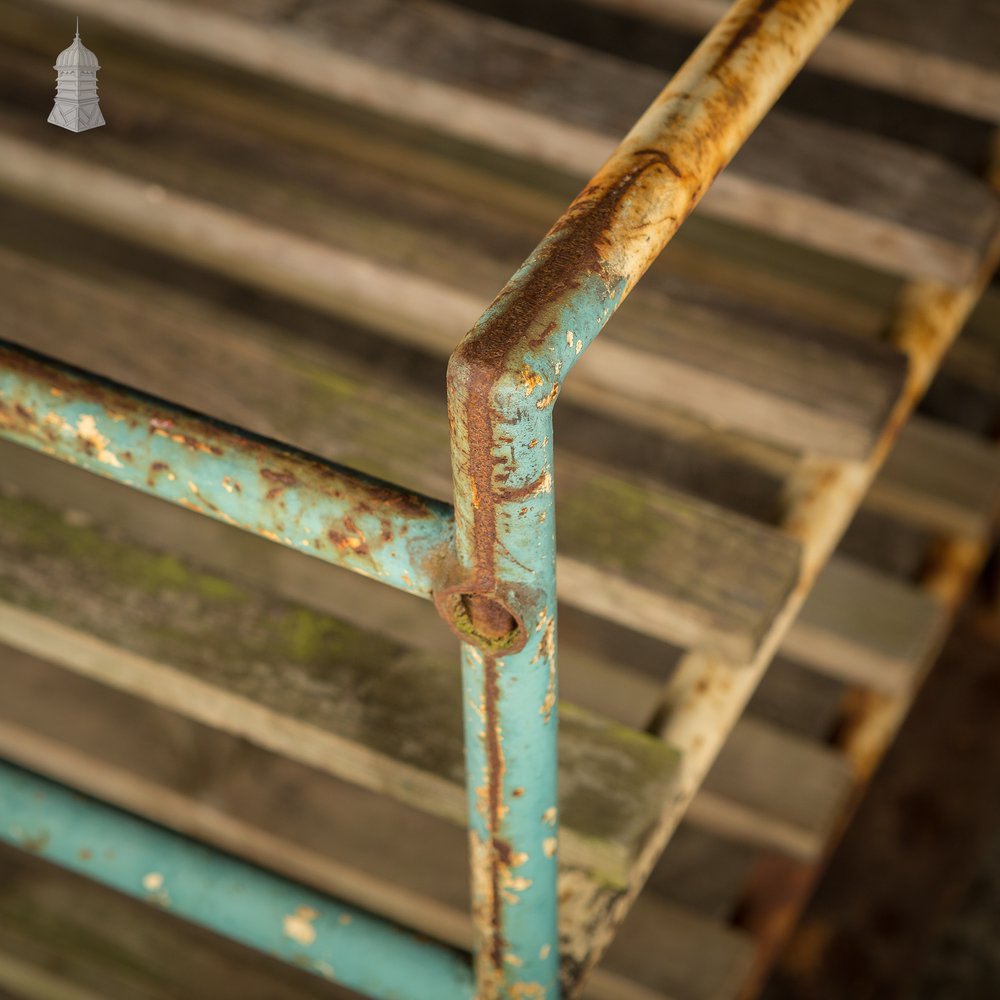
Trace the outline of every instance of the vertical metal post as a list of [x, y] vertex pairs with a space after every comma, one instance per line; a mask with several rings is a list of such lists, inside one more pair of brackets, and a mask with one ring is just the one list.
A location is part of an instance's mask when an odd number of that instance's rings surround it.
[[[571, 228], [556, 228], [526, 262], [450, 359], [448, 386], [455, 496], [456, 560], [451, 581], [434, 596], [440, 611], [462, 640], [474, 922], [477, 933], [477, 996], [485, 1000], [555, 1000], [559, 996], [557, 745], [557, 664], [552, 410], [564, 377], [619, 303], [623, 281], [588, 269], [593, 251], [578, 256], [579, 238]], [[574, 278], [571, 294], [553, 296], [543, 290], [567, 288], [559, 272], [568, 254]], [[526, 303], [533, 305], [534, 316], [526, 320]], [[529, 336], [537, 325], [542, 336]]]
[[[478, 996], [540, 1000], [558, 997], [557, 879], [557, 719], [555, 545], [552, 474], [552, 385], [534, 373], [515, 379], [473, 358], [458, 356], [449, 371], [449, 397], [453, 431], [458, 563], [456, 581], [438, 597], [439, 605], [463, 639], [462, 648], [474, 920], [477, 931]], [[537, 406], [546, 390], [551, 392], [546, 407]]]

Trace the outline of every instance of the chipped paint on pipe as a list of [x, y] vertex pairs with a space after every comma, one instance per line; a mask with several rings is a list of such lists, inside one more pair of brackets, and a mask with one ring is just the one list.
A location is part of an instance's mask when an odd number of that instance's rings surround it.
[[504, 289], [450, 358], [448, 382], [455, 502], [457, 556], [449, 584], [434, 596], [441, 614], [463, 641], [470, 822], [473, 851], [473, 909], [478, 939], [477, 986], [482, 998], [558, 997], [557, 960], [548, 944], [556, 925], [556, 865], [542, 845], [556, 843], [556, 722], [555, 543], [553, 517], [552, 408], [569, 371], [845, 8], [850, 0], [740, 0], [710, 33]]
[[0, 436], [119, 482], [422, 597], [430, 598], [438, 571], [452, 545], [453, 515], [449, 506], [98, 377], [0, 340]]
[[374, 997], [401, 1000], [473, 1000], [472, 971], [466, 956], [348, 905], [135, 816], [99, 802], [9, 763], [0, 762], [0, 841], [26, 851], [332, 981]]

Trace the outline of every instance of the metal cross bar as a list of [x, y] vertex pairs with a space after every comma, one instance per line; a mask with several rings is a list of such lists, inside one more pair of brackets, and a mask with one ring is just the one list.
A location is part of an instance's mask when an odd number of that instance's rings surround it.
[[450, 506], [66, 365], [0, 339], [0, 436], [226, 523], [425, 598], [431, 597], [438, 569], [452, 547], [453, 514]]

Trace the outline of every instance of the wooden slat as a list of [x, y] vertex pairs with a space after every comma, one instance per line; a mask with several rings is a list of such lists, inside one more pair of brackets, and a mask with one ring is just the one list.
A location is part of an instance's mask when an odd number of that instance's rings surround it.
[[581, 378], [588, 403], [597, 403], [595, 389], [611, 395], [627, 383], [629, 405], [646, 404], [654, 411], [668, 401], [671, 408], [701, 415], [717, 426], [728, 426], [796, 448], [858, 456], [870, 448], [903, 379], [902, 358], [885, 345], [872, 340], [850, 339], [824, 326], [792, 318], [787, 312], [754, 304], [743, 297], [700, 285], [686, 277], [658, 290], [655, 276], [642, 294], [630, 297], [614, 320], [610, 337], [597, 343], [580, 362], [573, 378]]
[[[188, 49], [388, 114], [589, 177], [666, 81], [667, 74], [635, 66], [479, 15], [431, 3], [412, 5], [386, 0], [370, 4], [329, 3], [288, 12], [282, 4], [256, 4], [252, 20], [238, 0], [214, 0], [211, 7], [186, 5], [180, 17], [176, 5], [156, 0], [87, 0], [80, 11]], [[747, 147], [762, 149], [762, 166], [747, 158], [721, 177], [703, 209], [745, 222], [751, 203], [753, 223], [793, 238], [807, 238], [841, 254], [878, 256], [882, 265], [957, 283], [970, 278], [998, 212], [987, 192], [944, 163], [875, 138], [841, 133], [811, 120], [795, 125], [797, 169], [788, 173], [782, 119], [780, 112], [767, 117]], [[866, 201], [866, 191], [892, 193], [894, 180], [897, 198]], [[897, 181], [902, 176], [913, 181], [909, 190]], [[956, 230], [955, 209], [962, 210], [962, 223]]]
[[783, 657], [779, 654], [774, 659], [750, 699], [746, 711], [755, 717], [768, 722], [782, 730], [824, 743], [829, 740], [840, 718], [846, 685], [836, 678], [820, 673]]
[[[108, 1000], [113, 994], [104, 983], [100, 991], [95, 991], [81, 983], [77, 971], [72, 971], [59, 964], [58, 957], [47, 954], [42, 956], [36, 955], [34, 960], [24, 955], [22, 942], [18, 941], [14, 947], [16, 955], [6, 951], [0, 952], [0, 987], [5, 990], [5, 1000]], [[5, 943], [0, 929], [0, 948], [5, 948]], [[57, 968], [45, 968], [54, 963]]]
[[942, 423], [915, 416], [904, 429], [884, 468], [884, 474], [873, 484], [871, 502], [881, 509], [900, 517], [915, 521], [940, 534], [976, 538], [981, 537], [989, 531], [1000, 508], [1000, 453], [987, 441]]
[[[914, 4], [911, 0], [870, 0], [850, 6], [843, 19], [813, 56], [809, 65], [816, 70], [983, 119], [1000, 122], [1000, 63], [996, 56], [995, 38], [1000, 37], [1000, 15], [992, 0], [956, 0], [944, 4], [928, 1]], [[726, 11], [726, 0], [584, 0], [591, 4], [646, 17], [700, 36]]]
[[696, 827], [684, 821], [675, 833], [651, 874], [643, 892], [672, 902], [694, 913], [728, 924], [740, 899], [758, 852], [757, 848]]
[[69, 672], [7, 646], [0, 646], [0, 668], [9, 697], [0, 710], [0, 752], [7, 758], [91, 794], [298, 880], [462, 948], [471, 945], [471, 924], [468, 917], [467, 836], [463, 828], [266, 751], [232, 735], [202, 725], [143, 699]]
[[171, 1000], [180, 996], [200, 1000], [237, 995], [253, 1000], [362, 1000], [357, 994], [346, 992], [319, 978], [216, 937], [96, 883], [5, 846], [0, 851], [0, 876], [5, 890], [0, 895], [0, 991], [6, 1000]]
[[[0, 488], [21, 484], [25, 494], [68, 509], [73, 524], [111, 523], [118, 537], [131, 537], [182, 559], [254, 587], [263, 587], [366, 628], [378, 630], [434, 656], [452, 656], [453, 640], [429, 605], [346, 573], [329, 572], [329, 567], [195, 515], [9, 445], [0, 445], [0, 459], [5, 469]], [[762, 843], [799, 857], [813, 855], [819, 846], [818, 832], [823, 828], [839, 789], [839, 762], [803, 740], [785, 739], [771, 726], [746, 722], [747, 732], [735, 738], [732, 751], [724, 754], [692, 808], [692, 822], [699, 827], [720, 831], [745, 842]], [[571, 615], [560, 637], [560, 688], [567, 699], [638, 729], [644, 726], [670, 667], [665, 662], [659, 679], [635, 666], [630, 648], [618, 644], [616, 659], [611, 651], [594, 649], [591, 635], [575, 627]], [[813, 767], [824, 794], [813, 794], [789, 808], [786, 791]], [[776, 742], [782, 749], [778, 755], [772, 749]]]
[[[763, 845], [775, 851], [801, 858], [817, 858], [827, 837], [831, 821], [843, 797], [851, 773], [842, 755], [819, 744], [815, 739], [798, 736], [760, 719], [746, 716], [736, 724], [728, 742], [685, 814], [692, 827], [747, 844]], [[603, 660], [571, 640], [561, 642], [561, 690], [587, 707], [619, 706], [624, 688], [626, 693], [625, 719], [633, 725], [645, 725], [664, 682], [633, 671], [627, 641], [620, 646], [618, 661]]]
[[[580, 608], [606, 616], [641, 632], [685, 646], [706, 644], [716, 649], [756, 648], [762, 632], [783, 606], [797, 562], [797, 548], [773, 529], [734, 516], [638, 478], [628, 479], [586, 464], [580, 459], [562, 460], [556, 465], [561, 494], [558, 506], [560, 597]], [[663, 580], [665, 565], [673, 579], [668, 600]]]
[[[386, 329], [391, 334], [446, 355], [531, 248], [544, 226], [529, 226], [444, 193], [432, 193], [344, 160], [323, 147], [309, 150], [261, 138], [259, 115], [237, 126], [208, 111], [136, 89], [118, 108], [120, 140], [112, 136], [88, 159], [29, 164], [42, 151], [8, 144], [6, 182], [39, 199], [67, 198], [61, 208], [233, 274]], [[787, 317], [723, 286], [661, 273], [649, 277], [584, 361], [573, 381], [595, 388], [590, 405], [613, 407], [616, 394], [658, 403], [669, 396], [676, 406], [799, 448], [857, 457], [870, 447], [903, 378], [902, 358], [886, 346], [864, 341], [849, 345], [827, 325]], [[8, 90], [22, 95], [34, 65], [11, 52], [4, 58], [12, 75]], [[9, 131], [36, 136], [26, 93], [23, 115], [0, 115]], [[161, 117], [155, 136], [146, 134], [151, 106]], [[227, 173], [231, 163], [253, 163], [253, 169]], [[31, 193], [27, 188], [43, 174], [47, 184]], [[150, 204], [149, 183], [163, 187]]]
[[[11, 649], [0, 646], [0, 672], [10, 696], [0, 708], [0, 754], [191, 834], [463, 948], [471, 942], [471, 925], [467, 916], [466, 835], [458, 828], [313, 771], [123, 693], [70, 674]], [[658, 940], [657, 954], [666, 959], [671, 971], [657, 981], [670, 983], [673, 1000], [698, 1000], [719, 995], [720, 984], [731, 982], [749, 959], [750, 943], [741, 935], [662, 900], [653, 899], [636, 914], [634, 925], [645, 940]], [[620, 979], [600, 972], [593, 979], [594, 997], [614, 995]]]
[[[97, 286], [2, 252], [5, 283], [10, 285], [6, 314], [8, 336], [34, 347], [265, 434], [271, 434], [330, 458], [434, 494], [450, 496], [449, 452], [443, 394], [425, 394], [331, 353], [297, 349], [281, 332], [253, 323], [228, 324], [220, 311], [194, 308], [159, 290], [155, 314], [146, 309], [136, 285], [131, 297], [120, 290], [126, 279], [120, 275], [116, 287]], [[625, 481], [588, 462], [563, 455], [557, 461], [561, 551], [560, 594], [568, 602], [679, 644], [701, 643], [722, 650], [750, 651], [779, 608], [797, 571], [797, 545], [777, 532], [666, 487]], [[69, 326], [78, 332], [69, 345], [61, 332]], [[131, 350], [137, 339], [150, 345], [143, 353]], [[655, 515], [656, 536], [649, 536], [649, 515]], [[213, 373], [227, 371], [223, 387]], [[43, 298], [41, 282], [51, 283]]]
[[947, 616], [945, 610], [928, 595], [914, 586], [845, 558], [833, 558], [820, 575], [803, 608], [784, 640], [781, 653], [789, 658], [843, 680], [885, 691], [899, 691], [908, 687], [939, 634]]
[[853, 778], [847, 760], [838, 752], [753, 719], [745, 718], [733, 730], [687, 813], [689, 821], [738, 836], [741, 840], [779, 848], [791, 857], [818, 858], [829, 834], [834, 817], [842, 805]]
[[[3, 640], [255, 742], [463, 825], [466, 821], [459, 676], [455, 662], [441, 662], [381, 636], [204, 573], [190, 572], [177, 559], [113, 541], [93, 529], [69, 526], [58, 516], [25, 501], [1, 500], [0, 548], [5, 552], [0, 575], [0, 636]], [[676, 758], [666, 746], [566, 705], [561, 712], [561, 795], [566, 861], [596, 870], [612, 881], [624, 873], [659, 804], [668, 793]]]
[[[584, 989], [583, 996], [589, 1000], [724, 1000], [736, 997], [752, 963], [753, 945], [749, 935], [686, 914], [652, 896], [644, 895], [637, 900], [614, 943], [609, 949], [601, 968], [611, 975], [605, 982], [597, 981]], [[702, 950], [684, 947], [693, 939], [697, 940]]]

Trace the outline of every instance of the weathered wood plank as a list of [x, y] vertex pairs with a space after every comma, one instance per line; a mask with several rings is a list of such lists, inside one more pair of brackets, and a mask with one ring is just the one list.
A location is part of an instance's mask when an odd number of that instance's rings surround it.
[[[92, 529], [67, 525], [59, 516], [24, 501], [1, 500], [0, 633], [4, 641], [228, 731], [462, 825], [466, 818], [458, 665], [425, 655], [384, 637], [187, 567], [175, 558], [116, 542]], [[608, 880], [621, 877], [670, 785], [676, 759], [664, 744], [565, 705], [561, 712], [561, 810], [565, 826], [562, 838], [567, 862], [601, 872]]]
[[754, 717], [768, 722], [782, 730], [824, 743], [828, 741], [840, 717], [846, 687], [844, 682], [801, 665], [783, 656], [778, 652], [748, 703], [746, 712]]
[[[16, 955], [5, 950], [0, 952], [0, 988], [4, 989], [4, 1000], [108, 1000], [113, 994], [106, 986], [97, 992], [79, 982], [81, 977], [65, 967], [49, 968], [43, 966], [54, 964], [52, 955], [35, 956], [35, 961], [24, 955], [22, 944], [15, 945]], [[6, 948], [10, 943], [5, 941], [2, 927], [0, 927], [0, 948]]]
[[[453, 640], [428, 604], [343, 572], [327, 572], [308, 558], [227, 528], [214, 522], [9, 445], [0, 445], [0, 490], [19, 481], [25, 494], [71, 510], [68, 516], [75, 524], [97, 523], [114, 525], [116, 537], [129, 537], [252, 587], [266, 587], [276, 594], [383, 634], [435, 656], [452, 656]], [[831, 796], [836, 796], [836, 762], [811, 753], [805, 741], [786, 741], [778, 765], [768, 747], [782, 736], [771, 727], [749, 724], [747, 737], [737, 739], [738, 748], [724, 757], [705, 783], [703, 804], [696, 797], [691, 821], [700, 828], [723, 831], [736, 839], [808, 856], [818, 848], [817, 834], [830, 810], [822, 795], [800, 801], [801, 811], [789, 810], [784, 800], [789, 786], [804, 769], [817, 765]], [[670, 669], [669, 654], [664, 651], [653, 675], [635, 663], [634, 649], [616, 643], [617, 654], [595, 647], [592, 633], [581, 630], [569, 615], [560, 638], [560, 689], [568, 700], [636, 728], [643, 728]], [[763, 762], [751, 768], [752, 780], [745, 780], [746, 760]]]
[[[257, 323], [228, 324], [222, 311], [193, 305], [158, 289], [156, 313], [147, 310], [137, 284], [132, 295], [122, 293], [123, 275], [113, 287], [99, 286], [0, 251], [0, 266], [10, 287], [6, 314], [9, 337], [140, 388], [314, 451], [326, 457], [436, 495], [450, 495], [449, 452], [443, 394], [423, 393], [336, 354], [297, 348], [285, 334]], [[557, 461], [560, 537], [560, 595], [568, 602], [669, 641], [743, 652], [751, 650], [781, 605], [797, 572], [797, 545], [773, 529], [729, 513], [666, 486], [630, 483], [580, 459], [563, 454]], [[62, 333], [68, 326], [78, 333], [68, 345]], [[132, 350], [137, 337], [149, 346], [143, 353]], [[214, 372], [228, 372], [221, 385]]]
[[[328, 148], [307, 150], [277, 141], [262, 148], [258, 121], [237, 126], [203, 110], [185, 109], [163, 97], [135, 92], [118, 109], [120, 139], [110, 138], [90, 159], [58, 168], [89, 171], [85, 177], [63, 179], [74, 199], [63, 209], [87, 214], [138, 239], [166, 243], [175, 252], [386, 329], [394, 335], [445, 355], [531, 248], [540, 230], [446, 194], [436, 194], [334, 156]], [[626, 394], [660, 405], [665, 397], [682, 408], [800, 448], [860, 457], [870, 446], [903, 379], [903, 359], [887, 346], [867, 341], [848, 343], [828, 326], [791, 319], [717, 283], [678, 278], [665, 271], [650, 276], [584, 360], [574, 380], [604, 391], [590, 400], [599, 408], [603, 397]], [[8, 181], [29, 185], [38, 172], [17, 170], [18, 152], [7, 149]], [[128, 177], [169, 189], [162, 205], [149, 205], [147, 188], [128, 187]], [[51, 169], [42, 169], [48, 184], [33, 197], [52, 198], [61, 184]], [[6, 117], [7, 128], [29, 135], [27, 97], [24, 118]], [[155, 136], [146, 135], [151, 104], [162, 116]], [[254, 170], [232, 173], [229, 164], [252, 162]], [[19, 59], [11, 52], [6, 60], [13, 75]], [[383, 289], [391, 283], [395, 290], [388, 302]]]
[[908, 688], [948, 618], [945, 609], [917, 587], [845, 558], [833, 558], [820, 575], [803, 608], [784, 640], [782, 654], [800, 663], [846, 681], [885, 691], [899, 691]]
[[[718, 649], [756, 648], [764, 630], [781, 609], [797, 569], [797, 548], [775, 530], [703, 504], [695, 504], [683, 494], [585, 464], [581, 458], [556, 464], [561, 500], [558, 507], [560, 595], [579, 608], [609, 617], [608, 606], [619, 607], [614, 620], [639, 631], [686, 647], [706, 643]], [[668, 565], [675, 582], [669, 601], [660, 598], [664, 565]]]
[[0, 711], [0, 747], [4, 757], [189, 835], [200, 838], [398, 922], [414, 927], [459, 947], [469, 947], [467, 834], [458, 826], [265, 751], [241, 739], [207, 727], [142, 699], [64, 670], [3, 645], [0, 669], [9, 695]]
[[[292, 11], [277, 3], [255, 5], [252, 19], [236, 0], [215, 0], [209, 9], [185, 6], [183, 18], [161, 0], [87, 0], [82, 11], [131, 30], [303, 86], [509, 153], [589, 176], [666, 82], [666, 74], [619, 61], [493, 19], [431, 3], [411, 5], [385, 0], [359, 7], [348, 3], [306, 4]], [[803, 238], [849, 256], [877, 253], [883, 265], [957, 283], [970, 278], [998, 212], [987, 191], [944, 164], [873, 137], [842, 134], [812, 120], [797, 125], [797, 170], [788, 175], [781, 133], [770, 134], [781, 113], [770, 115], [747, 146], [763, 150], [760, 165], [746, 158], [720, 177], [703, 210], [754, 223], [793, 238]], [[926, 163], [936, 185], [911, 202], [908, 190], [889, 206], [864, 198], [873, 188], [891, 192], [891, 178], [912, 177], [916, 188], [926, 182]], [[981, 211], [963, 213], [969, 228], [954, 230], [953, 210], [975, 204]], [[944, 187], [951, 194], [947, 208], [937, 209]], [[886, 159], [905, 169], [881, 172]], [[953, 232], [943, 240], [937, 230], [943, 226]], [[819, 176], [825, 179], [818, 190], [810, 186]], [[910, 212], [910, 204], [924, 207], [919, 215]]]
[[[582, 995], [591, 1000], [726, 1000], [735, 999], [752, 963], [753, 943], [749, 936], [724, 926], [695, 918], [665, 904], [654, 896], [644, 895], [639, 897], [604, 959], [602, 968], [617, 978], [604, 983], [594, 982]], [[670, 948], [667, 954], [668, 942], [691, 939], [697, 935], [704, 950]]]
[[[850, 7], [841, 22], [816, 51], [809, 64], [815, 70], [992, 121], [1000, 122], [1000, 65], [993, 40], [1000, 36], [1000, 15], [991, 0], [958, 0], [944, 4], [929, 2], [915, 4], [907, 0], [870, 0]], [[592, 4], [645, 17], [701, 36], [728, 9], [725, 0], [584, 0]]]
[[590, 387], [612, 395], [627, 384], [629, 405], [646, 404], [653, 411], [664, 406], [701, 415], [713, 422], [792, 447], [821, 452], [860, 456], [869, 450], [901, 386], [904, 373], [902, 356], [878, 341], [848, 338], [822, 325], [794, 319], [786, 312], [756, 304], [742, 296], [726, 295], [691, 280], [659, 281], [654, 278], [643, 294], [629, 298], [614, 319], [613, 334], [580, 360], [576, 374]]
[[958, 428], [915, 416], [901, 433], [897, 443], [886, 461], [883, 474], [873, 484], [871, 502], [880, 508], [899, 517], [914, 521], [941, 534], [977, 538], [989, 533], [1000, 505], [1000, 451], [988, 442]]
[[696, 827], [685, 821], [678, 828], [650, 875], [644, 892], [670, 901], [697, 914], [728, 924], [740, 899], [758, 852], [757, 848]]
[[746, 716], [734, 729], [686, 814], [689, 821], [724, 833], [737, 834], [742, 841], [775, 846], [791, 857], [814, 858], [820, 856], [835, 817], [852, 783], [853, 775], [847, 760], [836, 751]]
[[11, 988], [17, 1000], [167, 1000], [181, 996], [197, 1000], [237, 995], [255, 1000], [361, 1000], [360, 996], [294, 967], [236, 945], [165, 913], [5, 845], [0, 852], [0, 878], [4, 887], [0, 897], [0, 989]]
[[[140, 811], [159, 821], [461, 947], [469, 947], [472, 929], [467, 914], [466, 837], [457, 827], [313, 771], [128, 695], [0, 646], [0, 673], [12, 697], [0, 706], [0, 753], [126, 808]], [[665, 901], [653, 899], [634, 922], [644, 936], [659, 939], [657, 954], [667, 961], [675, 1000], [702, 1000], [747, 959], [748, 944], [742, 936]], [[594, 978], [594, 996], [606, 996], [621, 980], [599, 973]]]

